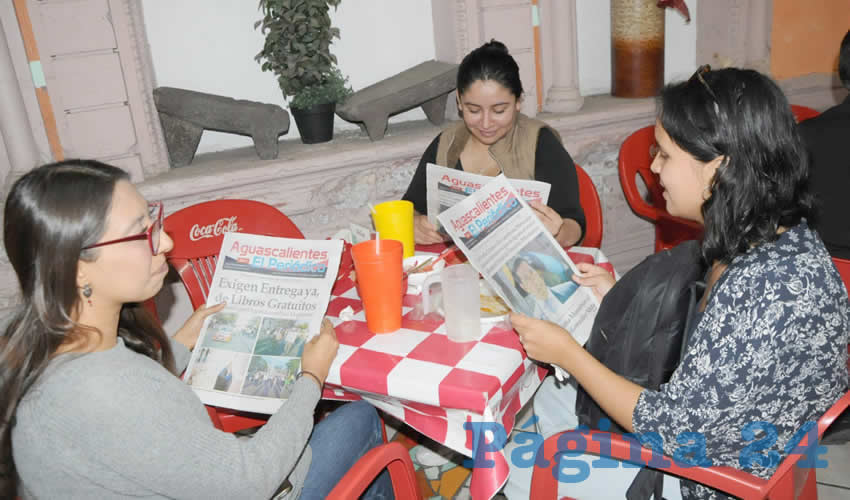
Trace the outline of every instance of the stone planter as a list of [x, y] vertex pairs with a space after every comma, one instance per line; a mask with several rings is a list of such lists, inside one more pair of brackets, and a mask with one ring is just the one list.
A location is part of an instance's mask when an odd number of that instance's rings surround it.
[[612, 95], [619, 97], [648, 97], [657, 95], [664, 84], [664, 49], [665, 9], [659, 8], [656, 0], [611, 0], [612, 90]]

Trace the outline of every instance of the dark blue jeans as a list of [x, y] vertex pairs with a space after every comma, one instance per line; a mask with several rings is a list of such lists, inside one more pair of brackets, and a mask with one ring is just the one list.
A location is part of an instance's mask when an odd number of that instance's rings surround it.
[[[324, 499], [332, 489], [345, 474], [366, 452], [382, 443], [382, 433], [381, 422], [374, 407], [363, 400], [346, 404], [336, 409], [316, 425], [309, 440], [312, 451], [312, 459], [300, 498], [301, 500]], [[372, 500], [394, 499], [389, 473], [385, 469], [369, 487], [361, 498]]]

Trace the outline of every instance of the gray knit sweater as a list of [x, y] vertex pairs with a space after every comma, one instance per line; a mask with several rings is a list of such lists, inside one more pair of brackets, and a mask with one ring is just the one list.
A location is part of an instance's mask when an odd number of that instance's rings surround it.
[[[25, 396], [18, 407], [12, 435], [13, 455], [20, 479], [19, 494], [24, 498], [86, 498], [269, 499], [287, 476], [294, 487], [291, 498], [299, 494], [311, 460], [311, 451], [307, 441], [312, 430], [314, 409], [320, 397], [319, 388], [309, 376], [297, 381], [289, 399], [252, 438], [238, 438], [214, 428], [202, 403], [187, 385], [154, 361], [128, 349], [119, 337], [117, 346], [107, 351], [78, 355], [63, 355], [50, 362], [45, 372]], [[185, 367], [188, 357], [187, 348], [172, 342], [179, 367]]]

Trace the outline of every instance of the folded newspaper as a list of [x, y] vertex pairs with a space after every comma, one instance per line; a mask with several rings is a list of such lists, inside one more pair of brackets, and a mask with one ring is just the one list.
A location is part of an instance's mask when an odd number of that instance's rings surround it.
[[[515, 311], [531, 317], [548, 320], [565, 328], [582, 345], [587, 341], [599, 304], [589, 289], [578, 285], [571, 277], [579, 272], [573, 262], [504, 175], [500, 175], [451, 207], [442, 212], [438, 217], [454, 241], [497, 294]], [[566, 375], [556, 366], [556, 371], [560, 379]]]
[[207, 302], [209, 304], [228, 303], [224, 309], [206, 319], [186, 370], [185, 380], [206, 404], [260, 413], [274, 413], [288, 396], [301, 364], [301, 356], [305, 343], [319, 332], [339, 266], [343, 242], [339, 240], [314, 240], [293, 239], [228, 232], [224, 236]]
[[[444, 211], [480, 189], [494, 178], [490, 176], [469, 173], [462, 170], [448, 168], [429, 163], [426, 166], [426, 201], [429, 220], [436, 226], [439, 231], [444, 231], [437, 216]], [[532, 180], [509, 179], [508, 181], [526, 202], [537, 200], [544, 204], [548, 201], [551, 185], [545, 182]]]

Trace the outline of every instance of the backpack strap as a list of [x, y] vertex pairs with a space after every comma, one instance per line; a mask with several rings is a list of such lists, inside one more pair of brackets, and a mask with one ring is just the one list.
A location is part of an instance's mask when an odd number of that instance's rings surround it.
[[651, 497], [657, 500], [663, 500], [663, 482], [664, 474], [657, 470], [644, 467], [639, 471], [626, 492], [625, 500], [647, 500]]
[[699, 314], [698, 309], [698, 304], [705, 292], [706, 288], [706, 282], [698, 280], [691, 284], [688, 291], [689, 297], [688, 308], [684, 330], [682, 336], [682, 340], [679, 359], [681, 361], [685, 355], [688, 344], [688, 338], [690, 333], [695, 326], [696, 319]]

